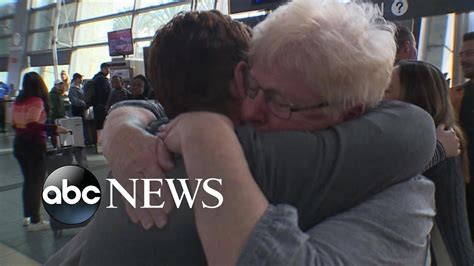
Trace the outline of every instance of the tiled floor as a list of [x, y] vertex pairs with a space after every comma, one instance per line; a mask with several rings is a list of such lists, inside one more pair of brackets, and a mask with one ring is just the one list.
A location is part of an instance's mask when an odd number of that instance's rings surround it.
[[0, 243], [0, 265], [13, 265], [32, 266], [41, 265], [40, 263], [28, 257], [9, 247]]
[[[21, 224], [23, 219], [21, 193], [23, 179], [17, 162], [13, 156], [12, 149], [13, 134], [0, 134], [0, 266], [33, 265], [39, 265], [43, 263], [54, 253], [72, 238], [80, 229], [74, 229], [64, 230], [62, 235], [55, 238], [51, 230], [36, 232], [27, 232]], [[92, 150], [88, 152], [88, 159], [90, 168], [95, 175], [100, 180], [104, 180], [108, 172], [108, 168], [104, 156], [96, 155]], [[43, 217], [47, 218], [48, 216], [43, 208], [42, 213]]]

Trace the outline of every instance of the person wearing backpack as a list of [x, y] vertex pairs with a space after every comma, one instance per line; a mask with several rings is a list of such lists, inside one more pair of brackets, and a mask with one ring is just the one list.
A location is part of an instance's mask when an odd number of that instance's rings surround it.
[[82, 75], [78, 73], [74, 73], [71, 86], [69, 89], [68, 96], [71, 102], [71, 106], [72, 116], [77, 116], [83, 118], [84, 118], [84, 112], [86, 107], [86, 103], [84, 97], [84, 92], [82, 86]]
[[111, 90], [111, 86], [108, 78], [107, 77], [110, 72], [110, 67], [108, 63], [102, 63], [100, 66], [100, 70], [93, 78], [93, 91], [92, 102], [93, 110], [97, 132], [97, 142], [100, 143], [100, 132], [102, 129], [104, 124], [106, 113], [106, 106]]

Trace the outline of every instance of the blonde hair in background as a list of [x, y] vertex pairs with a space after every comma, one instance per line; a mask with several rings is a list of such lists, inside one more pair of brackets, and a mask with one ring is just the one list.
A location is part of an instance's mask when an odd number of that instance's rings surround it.
[[396, 44], [394, 39], [395, 25], [385, 20], [382, 16], [382, 12], [375, 4], [358, 2], [339, 3], [335, 0], [295, 0], [279, 8], [254, 28], [254, 32], [250, 47], [250, 65], [257, 64], [262, 67], [298, 75], [313, 89], [332, 105], [339, 109], [344, 110], [360, 103], [368, 107], [373, 107], [382, 99], [384, 92], [390, 81], [396, 54]]

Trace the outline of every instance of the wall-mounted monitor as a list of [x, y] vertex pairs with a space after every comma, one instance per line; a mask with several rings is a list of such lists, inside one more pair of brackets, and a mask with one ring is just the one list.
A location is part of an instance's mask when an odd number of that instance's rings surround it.
[[120, 30], [116, 31], [108, 32], [108, 37], [109, 55], [112, 56], [122, 56], [129, 55], [134, 53], [133, 44], [132, 30], [130, 29], [123, 29], [125, 30]]

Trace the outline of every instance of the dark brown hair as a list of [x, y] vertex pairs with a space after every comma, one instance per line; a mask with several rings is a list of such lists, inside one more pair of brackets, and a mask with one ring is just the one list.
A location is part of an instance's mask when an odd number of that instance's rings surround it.
[[47, 87], [44, 81], [40, 75], [36, 72], [29, 72], [24, 75], [22, 83], [22, 89], [19, 94], [14, 101], [20, 102], [24, 101], [32, 97], [40, 97], [43, 101], [46, 114], [49, 115], [50, 107], [50, 101]]
[[436, 126], [443, 124], [454, 129], [460, 140], [461, 144], [463, 167], [463, 173], [467, 182], [470, 180], [468, 159], [467, 154], [467, 146], [466, 139], [462, 130], [457, 122], [453, 107], [450, 100], [449, 93], [449, 87], [444, 75], [436, 66], [426, 62], [410, 60], [403, 60], [398, 63], [398, 68], [401, 87], [401, 100], [414, 104], [422, 108], [432, 116]]
[[469, 41], [474, 40], [474, 32], [468, 32], [464, 34], [463, 37], [463, 41], [466, 42], [464, 41]]
[[183, 112], [208, 110], [228, 115], [232, 101], [229, 85], [234, 76], [234, 70], [239, 61], [246, 60], [251, 34], [250, 28], [217, 11], [208, 11], [179, 13], [169, 22], [157, 31], [151, 46], [150, 51], [148, 75], [151, 87], [154, 88], [156, 98], [164, 107], [168, 116], [172, 118]]
[[412, 32], [406, 27], [399, 24], [396, 24], [396, 29], [395, 36], [397, 47], [397, 54], [399, 53], [401, 48], [406, 41], [409, 41], [410, 43], [414, 43], [415, 40], [414, 39]]

